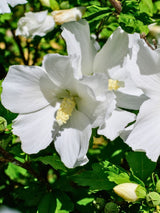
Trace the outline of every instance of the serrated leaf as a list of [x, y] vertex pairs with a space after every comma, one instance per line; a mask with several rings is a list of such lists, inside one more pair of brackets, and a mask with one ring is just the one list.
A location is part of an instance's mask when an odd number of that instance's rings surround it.
[[154, 170], [156, 166], [156, 163], [151, 161], [151, 160], [147, 158], [145, 153], [143, 152], [129, 152], [126, 158], [129, 165], [134, 174], [135, 175], [139, 178], [143, 180], [145, 180], [151, 175]]
[[55, 195], [54, 197], [52, 193], [47, 193], [47, 195], [46, 193], [40, 202], [38, 208], [38, 213], [45, 213], [43, 212], [48, 213], [55, 213], [56, 205], [56, 200]]
[[72, 180], [78, 184], [78, 185], [85, 186], [89, 186], [90, 188], [90, 190], [108, 190], [112, 189], [115, 185], [115, 184], [109, 181], [107, 176], [108, 176], [105, 171], [104, 166], [105, 165], [99, 164], [93, 164], [92, 169], [92, 171], [86, 171], [80, 174], [72, 176]]
[[117, 183], [115, 184], [127, 183], [131, 182], [130, 179], [129, 175], [128, 174], [123, 172], [119, 174], [116, 174], [112, 172], [108, 172], [108, 179], [112, 182]]
[[50, 165], [52, 167], [57, 170], [59, 169], [65, 171], [67, 171], [66, 167], [64, 165], [61, 161], [59, 157], [55, 154], [56, 155], [50, 156], [41, 156], [33, 160], [36, 161], [40, 161], [46, 165]]

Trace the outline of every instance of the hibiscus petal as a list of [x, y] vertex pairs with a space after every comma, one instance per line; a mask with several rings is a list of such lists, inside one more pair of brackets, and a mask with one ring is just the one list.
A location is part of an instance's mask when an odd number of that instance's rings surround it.
[[44, 149], [52, 142], [53, 138], [53, 128], [55, 112], [56, 112], [57, 108], [54, 108], [50, 105], [46, 107], [45, 108], [33, 113], [25, 114], [20, 114], [14, 121], [13, 128], [13, 132], [14, 134], [19, 136], [21, 140], [22, 144], [22, 150], [27, 153], [29, 154], [36, 153], [43, 149]]
[[24, 4], [28, 2], [25, 0], [7, 0], [8, 4], [9, 4], [13, 7], [19, 4]]
[[103, 47], [97, 54], [95, 58], [94, 65], [94, 72], [98, 73], [99, 72], [106, 72], [107, 70], [112, 68], [115, 67], [118, 69], [123, 66], [124, 60], [124, 59], [127, 55], [129, 52], [129, 38], [128, 34], [119, 28], [111, 35], [111, 36]]
[[[81, 64], [79, 65], [79, 69], [80, 69], [83, 75], [88, 75], [94, 72], [92, 71], [94, 57], [96, 53], [96, 50], [94, 46], [91, 41], [90, 36], [90, 32], [88, 23], [84, 20], [80, 20], [79, 22], [72, 22], [63, 24], [62, 28], [63, 30], [62, 35], [65, 40], [67, 44], [67, 50], [69, 55], [76, 55], [80, 56]], [[80, 73], [79, 72], [79, 77], [81, 77]]]
[[0, 0], [0, 14], [6, 13], [10, 13], [11, 11], [8, 5], [6, 0]]
[[58, 86], [64, 88], [68, 85], [70, 84], [71, 79], [73, 79], [73, 69], [70, 62], [70, 57], [66, 56], [64, 56], [57, 54], [49, 54], [45, 56], [43, 61], [43, 65], [49, 76], [52, 81]]
[[134, 60], [137, 60], [137, 64], [139, 68], [141, 74], [150, 75], [150, 74], [159, 73], [160, 61], [160, 57], [159, 53], [153, 50], [149, 47], [147, 45], [142, 39], [140, 41], [140, 39], [134, 44], [133, 55]]
[[72, 168], [77, 166], [81, 166], [87, 163], [88, 161], [86, 154], [88, 149], [90, 136], [91, 136], [91, 126], [89, 125], [89, 121], [87, 117], [82, 113], [78, 111], [74, 112], [69, 121], [67, 127], [63, 129], [57, 137], [55, 141], [55, 147], [60, 156], [62, 161], [68, 168]]
[[147, 97], [145, 95], [137, 96], [125, 94], [118, 91], [115, 92], [116, 96], [117, 106], [121, 108], [129, 109], [138, 110], [139, 110], [140, 107], [142, 103], [146, 100], [147, 100]]
[[151, 98], [158, 99], [159, 99], [160, 85], [160, 73], [151, 75], [143, 75], [139, 74], [138, 69], [137, 71], [138, 67], [135, 67], [134, 73], [133, 71], [132, 74], [131, 72], [132, 78], [135, 82], [137, 86], [138, 87], [142, 89], [145, 95]]
[[107, 87], [108, 82], [108, 78], [106, 74], [102, 73], [97, 73], [91, 76], [84, 76], [81, 82], [86, 85], [90, 87], [94, 92], [97, 100], [98, 100], [102, 101], [106, 99], [106, 94], [108, 91], [108, 85]]
[[160, 154], [159, 138], [160, 136], [160, 103], [159, 101], [155, 101], [150, 99], [144, 102], [141, 107], [138, 115], [137, 120], [131, 133], [126, 141], [127, 144], [134, 150], [143, 150], [145, 151], [147, 156], [153, 161], [157, 161], [158, 158]]
[[14, 65], [16, 66], [11, 66], [7, 75], [2, 85], [3, 86], [2, 99], [2, 103], [6, 108], [15, 113], [27, 113], [35, 111], [40, 109], [48, 105], [48, 102], [44, 97], [43, 93], [41, 92], [39, 82], [41, 77], [45, 74], [44, 70], [39, 67], [26, 66], [20, 65]]
[[135, 120], [135, 114], [126, 111], [118, 110], [114, 110], [112, 114], [109, 119], [106, 119], [105, 124], [105, 128], [101, 129], [98, 130], [98, 134], [103, 135], [110, 139], [110, 140], [114, 140], [115, 138], [119, 136], [119, 135], [124, 129], [127, 125], [129, 123]]

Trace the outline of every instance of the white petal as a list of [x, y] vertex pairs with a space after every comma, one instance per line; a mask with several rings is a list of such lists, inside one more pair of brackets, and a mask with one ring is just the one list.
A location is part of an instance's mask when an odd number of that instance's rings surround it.
[[64, 56], [57, 54], [49, 54], [45, 56], [43, 61], [43, 65], [49, 76], [54, 83], [58, 86], [65, 88], [65, 86], [70, 84], [71, 79], [73, 79], [73, 69], [70, 62], [70, 57], [66, 56]]
[[150, 100], [145, 101], [142, 105], [139, 112], [136, 123], [135, 122], [134, 128], [126, 141], [127, 144], [132, 147], [133, 150], [143, 150], [145, 151], [147, 156], [153, 161], [157, 161], [158, 158], [160, 154], [159, 138], [160, 136], [160, 103], [159, 101], [155, 101], [150, 99]]
[[62, 98], [64, 94], [64, 91], [61, 89], [55, 84], [54, 83], [46, 74], [45, 76], [43, 76], [41, 77], [39, 85], [40, 85], [40, 89], [43, 93], [44, 96], [53, 107], [55, 105], [58, 100], [59, 102], [58, 98]]
[[18, 23], [18, 27], [16, 30], [16, 35], [21, 35], [25, 37], [32, 37], [32, 38], [37, 35], [39, 36], [43, 36], [48, 32], [53, 30], [55, 23], [53, 17], [49, 15], [47, 15], [48, 13], [48, 11], [43, 11], [39, 12], [29, 12], [25, 13], [25, 16], [19, 19]]
[[24, 4], [28, 2], [25, 0], [7, 0], [8, 4], [9, 4], [13, 7], [19, 4]]
[[[132, 58], [137, 59], [137, 64], [141, 74], [145, 74], [149, 75], [152, 74], [157, 73], [159, 72], [160, 62], [160, 54], [153, 50], [152, 51], [150, 47], [146, 46], [148, 45], [141, 39], [139, 39], [134, 45], [134, 50]], [[137, 50], [138, 48], [138, 52], [137, 54]]]
[[86, 116], [81, 113], [77, 111], [75, 112], [74, 112], [70, 119], [70, 120], [66, 128], [63, 129], [57, 137], [55, 141], [55, 147], [60, 156], [62, 161], [68, 168], [72, 168], [77, 166], [81, 166], [87, 163], [88, 161], [86, 154], [88, 149], [90, 136], [91, 136], [91, 126], [89, 125], [89, 121]]
[[[143, 94], [142, 90], [138, 88], [135, 82], [132, 78], [131, 76], [131, 72], [135, 72], [134, 68], [134, 64], [127, 57], [124, 63], [126, 64], [122, 67], [117, 69], [117, 67], [115, 67], [112, 69], [111, 69], [108, 71], [109, 75], [110, 78], [116, 80], [124, 82], [124, 87], [121, 87], [117, 90], [123, 93], [135, 96], [139, 96]], [[126, 67], [131, 63], [132, 65], [130, 67]]]
[[78, 84], [78, 81], [75, 87], [76, 89], [76, 93], [78, 96], [77, 102], [78, 110], [87, 116], [92, 124], [93, 129], [94, 128], [100, 125], [102, 121], [107, 113], [110, 113], [110, 110], [115, 107], [115, 97], [113, 93], [111, 92], [107, 93], [106, 96], [106, 100], [102, 101], [97, 101], [93, 90], [89, 87], [85, 85], [81, 84], [80, 85], [81, 81], [79, 81], [80, 83]]
[[10, 13], [11, 11], [8, 5], [6, 0], [0, 0], [0, 14], [6, 13]]
[[121, 108], [129, 109], [138, 110], [139, 110], [140, 107], [143, 102], [148, 99], [145, 95], [137, 96], [125, 94], [118, 91], [115, 92], [116, 96], [117, 106]]
[[134, 71], [136, 72], [131, 73], [133, 79], [138, 87], [142, 89], [145, 95], [151, 98], [158, 99], [159, 99], [160, 87], [160, 72], [156, 74], [150, 75], [142, 75], [137, 72], [137, 70]]
[[126, 141], [129, 135], [133, 129], [134, 128], [134, 124], [133, 124], [131, 125], [130, 125], [125, 128], [124, 129], [120, 134], [120, 138], [121, 137], [123, 141]]
[[98, 134], [103, 135], [110, 139], [110, 140], [114, 140], [115, 138], [119, 136], [119, 135], [122, 131], [127, 125], [129, 123], [135, 120], [135, 114], [126, 111], [118, 110], [114, 110], [112, 114], [109, 119], [106, 119], [105, 124], [105, 128], [101, 129], [98, 130]]
[[22, 144], [22, 150], [27, 153], [30, 154], [36, 153], [43, 149], [44, 149], [52, 142], [53, 138], [53, 130], [55, 111], [56, 113], [57, 108], [54, 108], [50, 105], [45, 108], [33, 113], [25, 114], [20, 114], [15, 120], [13, 126], [13, 132], [14, 134], [19, 136], [21, 140]]
[[76, 55], [80, 56], [81, 64], [79, 68], [81, 71], [83, 75], [88, 75], [92, 73], [94, 71], [92, 70], [94, 57], [96, 53], [96, 50], [94, 46], [91, 41], [90, 36], [90, 32], [88, 23], [84, 20], [80, 20], [79, 22], [72, 22], [63, 24], [62, 28], [63, 30], [62, 35], [64, 38], [67, 44], [67, 50], [69, 55]]
[[117, 69], [121, 67], [122, 67], [123, 63], [124, 63], [124, 59], [127, 55], [129, 52], [129, 38], [128, 34], [119, 28], [111, 35], [111, 36], [101, 50], [97, 54], [95, 58], [94, 65], [94, 72], [105, 72], [109, 69], [114, 68], [112, 67], [117, 67]]
[[93, 90], [97, 100], [98, 100], [102, 101], [106, 99], [106, 94], [108, 91], [108, 78], [106, 74], [102, 73], [96, 73], [96, 74], [89, 76], [84, 76], [81, 82], [85, 84], [86, 85], [88, 85]]
[[35, 31], [32, 35], [32, 37], [37, 36], [35, 35], [42, 36], [40, 37], [47, 35], [45, 34], [53, 30], [55, 25], [55, 23], [53, 17], [49, 15], [47, 15], [45, 19], [44, 19], [40, 25], [40, 27], [36, 29], [35, 30]]
[[13, 112], [18, 113], [26, 113], [35, 111], [40, 109], [48, 105], [48, 102], [44, 97], [43, 93], [41, 92], [39, 83], [40, 79], [45, 73], [43, 69], [39, 67], [34, 66], [34, 67], [30, 66], [16, 65], [15, 66], [11, 66], [7, 75], [2, 85], [3, 86], [2, 99], [2, 104], [8, 109]]

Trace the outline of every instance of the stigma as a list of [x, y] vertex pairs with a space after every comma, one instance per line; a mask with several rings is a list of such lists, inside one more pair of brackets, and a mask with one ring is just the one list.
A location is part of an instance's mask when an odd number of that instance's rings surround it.
[[61, 125], [66, 124], [72, 114], [73, 111], [76, 105], [76, 103], [73, 97], [68, 97], [70, 98], [66, 97], [68, 98], [64, 97], [62, 101], [60, 107], [57, 112], [56, 116], [56, 120], [59, 126], [63, 126]]
[[111, 90], [115, 90], [115, 91], [119, 89], [117, 88], [124, 87], [124, 82], [116, 80], [110, 79], [108, 81], [108, 90], [113, 91]]

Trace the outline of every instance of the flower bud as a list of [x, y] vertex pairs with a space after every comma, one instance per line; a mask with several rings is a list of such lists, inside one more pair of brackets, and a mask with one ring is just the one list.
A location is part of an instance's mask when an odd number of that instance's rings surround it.
[[7, 122], [6, 119], [0, 116], [0, 133], [4, 132], [7, 126]]
[[113, 188], [114, 192], [125, 200], [129, 202], [134, 202], [138, 200], [139, 198], [136, 193], [136, 190], [139, 185], [134, 183], [124, 183], [120, 184], [116, 186]]
[[159, 194], [160, 192], [160, 180], [158, 180], [158, 182], [156, 184], [156, 190]]
[[139, 200], [140, 198], [143, 199], [146, 197], [146, 189], [140, 185], [138, 185], [138, 187], [136, 189], [136, 195], [138, 196]]
[[106, 204], [104, 209], [104, 213], [118, 213], [119, 212], [117, 204], [113, 203], [114, 202], [110, 202]]
[[50, 0], [40, 0], [40, 1], [43, 6], [50, 7]]
[[56, 10], [52, 12], [53, 17], [56, 24], [59, 25], [63, 24], [64, 23], [72, 21], [76, 21], [80, 20], [85, 12], [86, 8], [84, 7], [75, 7], [75, 8], [63, 10]]
[[154, 207], [158, 206], [159, 204], [160, 206], [160, 195], [156, 192], [150, 192], [148, 195], [147, 193], [146, 200], [149, 206]]

